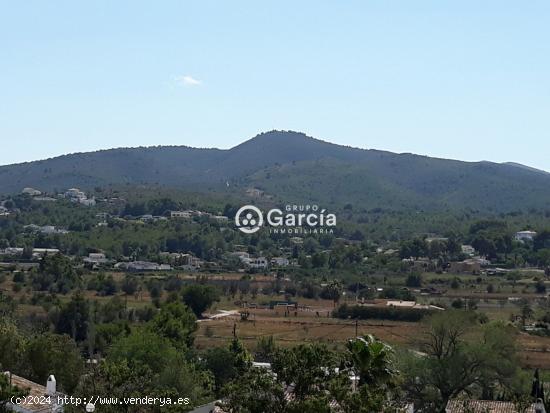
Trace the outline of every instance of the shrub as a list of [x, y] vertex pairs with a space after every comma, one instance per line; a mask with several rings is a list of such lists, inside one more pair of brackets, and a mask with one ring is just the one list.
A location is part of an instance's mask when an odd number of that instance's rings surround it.
[[364, 320], [369, 319], [380, 319], [400, 321], [407, 321], [414, 322], [419, 321], [426, 316], [433, 314], [434, 310], [390, 307], [354, 306], [350, 306], [344, 304], [333, 311], [333, 316], [337, 318], [344, 319], [352, 318], [353, 319], [360, 319]]

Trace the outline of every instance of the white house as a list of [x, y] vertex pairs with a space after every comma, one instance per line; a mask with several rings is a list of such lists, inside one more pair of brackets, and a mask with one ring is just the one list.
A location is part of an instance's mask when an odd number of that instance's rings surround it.
[[289, 261], [288, 258], [284, 257], [273, 257], [271, 260], [271, 265], [275, 266], [284, 267], [289, 265]]
[[232, 252], [231, 255], [238, 257], [241, 261], [242, 262], [246, 264], [249, 262], [250, 258], [250, 257], [249, 253], [242, 251], [235, 251], [237, 252]]
[[258, 257], [254, 258], [250, 258], [248, 264], [248, 266], [252, 268], [263, 269], [268, 267], [268, 262], [266, 258], [264, 257]]
[[191, 219], [192, 217], [192, 213], [189, 211], [170, 211], [170, 217], [173, 218]]
[[79, 199], [78, 201], [81, 205], [88, 206], [92, 206], [96, 205], [96, 202], [94, 198], [85, 198], [83, 199]]
[[94, 264], [104, 264], [108, 262], [108, 261], [104, 253], [90, 253], [87, 258], [84, 258], [83, 262]]
[[86, 206], [93, 206], [97, 203], [96, 202], [94, 198], [88, 198], [84, 192], [77, 188], [70, 188], [65, 192], [64, 196], [72, 201], [72, 202], [79, 203]]
[[0, 250], [0, 254], [3, 255], [19, 255], [23, 254], [24, 250], [23, 248], [13, 247], [9, 247], [3, 250]]
[[461, 248], [461, 252], [464, 254], [472, 256], [475, 255], [475, 249], [470, 245], [462, 245]]
[[[172, 269], [171, 265], [165, 264], [159, 264], [151, 262], [141, 261], [135, 261], [128, 263], [124, 263], [127, 270], [133, 272], [137, 272], [160, 271], [168, 271]], [[122, 266], [120, 262], [117, 266]]]
[[225, 216], [218, 215], [214, 215], [210, 217], [213, 220], [219, 223], [220, 224], [226, 224], [229, 222], [229, 218]]
[[527, 240], [529, 241], [533, 241], [537, 234], [537, 232], [528, 230], [523, 230], [525, 231], [520, 231], [515, 234], [515, 239], [518, 241], [523, 242]]
[[32, 253], [33, 258], [37, 258], [37, 259], [41, 258], [46, 255], [54, 255], [59, 253], [60, 251], [59, 249], [51, 248], [34, 248], [33, 251], [33, 255]]
[[36, 189], [29, 187], [27, 187], [22, 190], [22, 194], [27, 194], [31, 196], [38, 196], [42, 194], [42, 192]]

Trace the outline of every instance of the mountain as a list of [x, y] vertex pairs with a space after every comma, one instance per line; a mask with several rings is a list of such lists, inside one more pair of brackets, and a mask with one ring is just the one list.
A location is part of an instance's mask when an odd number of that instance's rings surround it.
[[367, 208], [409, 209], [414, 208], [426, 210], [467, 208], [475, 210], [508, 211], [527, 208], [545, 208], [550, 200], [550, 174], [518, 164], [500, 164], [488, 162], [465, 162], [408, 154], [398, 154], [384, 151], [358, 149], [321, 141], [296, 132], [273, 131], [264, 133], [228, 150], [194, 148], [182, 146], [166, 146], [113, 149], [87, 153], [77, 153], [44, 160], [0, 167], [0, 194], [16, 193], [29, 186], [48, 191], [59, 190], [74, 186], [89, 190], [98, 186], [127, 184], [136, 185], [160, 185], [176, 188], [239, 192], [244, 195], [246, 188], [255, 187], [276, 199], [286, 202], [313, 202], [331, 205], [357, 204]]

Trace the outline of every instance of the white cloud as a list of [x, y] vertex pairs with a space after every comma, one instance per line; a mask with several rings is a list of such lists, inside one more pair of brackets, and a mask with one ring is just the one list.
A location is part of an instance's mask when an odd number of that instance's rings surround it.
[[175, 79], [178, 85], [186, 87], [198, 86], [202, 84], [202, 81], [199, 80], [189, 75], [186, 75], [182, 76], [177, 76]]

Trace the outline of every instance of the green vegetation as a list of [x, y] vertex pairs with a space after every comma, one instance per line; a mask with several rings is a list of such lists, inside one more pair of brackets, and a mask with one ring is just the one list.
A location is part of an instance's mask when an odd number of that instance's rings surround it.
[[343, 319], [349, 319], [347, 318], [364, 320], [373, 319], [408, 321], [419, 321], [434, 311], [430, 310], [389, 307], [376, 307], [354, 306], [349, 306], [345, 304], [336, 309], [333, 313], [335, 317]]
[[[529, 397], [528, 383], [532, 367], [550, 368], [547, 340], [550, 335], [550, 307], [547, 296], [550, 271], [550, 232], [546, 229], [548, 214], [542, 207], [500, 213], [456, 208], [421, 212], [399, 207], [383, 196], [376, 198], [385, 208], [351, 200], [343, 205], [331, 199], [339, 220], [333, 234], [307, 234], [297, 238], [262, 231], [246, 236], [230, 223], [238, 206], [245, 200], [236, 192], [229, 197], [217, 190], [194, 193], [171, 191], [157, 187], [126, 187], [93, 188], [99, 203], [91, 208], [64, 200], [42, 201], [21, 194], [4, 198], [10, 214], [0, 218], [0, 368], [43, 384], [50, 373], [56, 375], [61, 391], [74, 394], [89, 393], [119, 396], [189, 396], [191, 405], [172, 409], [179, 412], [215, 400], [235, 412], [353, 412], [394, 411], [410, 401], [425, 412], [442, 412], [448, 400], [460, 397], [513, 400]], [[316, 169], [344, 161], [296, 159], [293, 165], [273, 165], [230, 183], [244, 187], [271, 170], [270, 185], [296, 185], [294, 181], [278, 181], [277, 175], [313, 162]], [[533, 240], [516, 241], [514, 232], [528, 228], [538, 231]], [[316, 196], [311, 176], [305, 174], [303, 196]], [[194, 210], [188, 218], [170, 218], [170, 210]], [[52, 225], [70, 231], [44, 231], [32, 225]], [[258, 199], [263, 206], [274, 205], [279, 200], [265, 196]], [[265, 260], [266, 266], [251, 266], [246, 256]], [[410, 301], [399, 306], [387, 306], [387, 300]], [[13, 391], [0, 382], [3, 397]], [[252, 362], [270, 362], [271, 368], [257, 366]], [[412, 193], [400, 190], [404, 203]], [[361, 181], [349, 180], [360, 189]], [[367, 155], [352, 151], [359, 158]]]
[[[378, 208], [388, 211], [446, 211], [450, 209], [474, 213], [481, 210], [508, 212], [522, 208], [546, 208], [550, 199], [547, 190], [550, 177], [546, 173], [515, 165], [484, 162], [470, 163], [372, 150], [362, 150], [336, 145], [310, 138], [301, 133], [272, 131], [260, 135], [229, 150], [174, 147], [130, 148], [69, 155], [41, 161], [0, 167], [0, 194], [18, 193], [24, 186], [33, 186], [46, 191], [77, 186], [90, 190], [100, 187], [131, 185], [160, 185], [192, 191], [215, 192], [229, 197], [237, 193], [244, 194], [246, 188], [254, 186], [281, 200], [321, 204], [325, 207], [361, 206], [360, 211], [348, 207], [348, 212], [361, 212]], [[144, 209], [129, 206], [127, 211], [142, 215]]]

